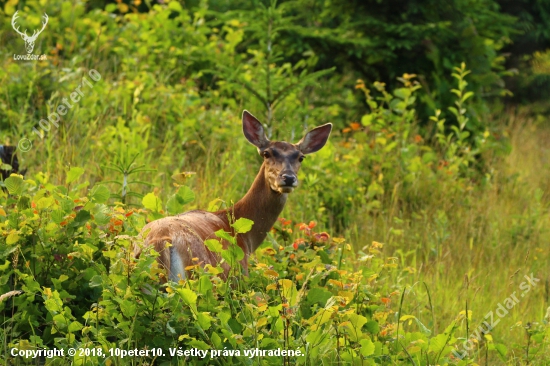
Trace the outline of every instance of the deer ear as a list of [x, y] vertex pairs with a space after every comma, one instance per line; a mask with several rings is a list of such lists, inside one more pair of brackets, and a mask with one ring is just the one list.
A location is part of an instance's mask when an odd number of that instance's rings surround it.
[[268, 146], [269, 142], [267, 138], [263, 127], [259, 120], [246, 110], [244, 110], [242, 117], [243, 128], [243, 132], [248, 141], [254, 145], [260, 150], [264, 149]]
[[326, 143], [328, 139], [332, 129], [332, 123], [328, 123], [326, 124], [315, 128], [309, 132], [299, 141], [297, 145], [300, 151], [304, 154], [310, 154], [315, 152], [321, 149]]

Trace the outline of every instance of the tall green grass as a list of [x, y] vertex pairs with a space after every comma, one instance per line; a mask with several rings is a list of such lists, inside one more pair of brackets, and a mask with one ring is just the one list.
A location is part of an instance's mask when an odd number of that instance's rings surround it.
[[[486, 119], [487, 131], [471, 131], [470, 137], [453, 136], [451, 115], [439, 134], [452, 137], [453, 152], [437, 140], [435, 121], [419, 121], [411, 96], [417, 91], [413, 77], [405, 78], [400, 91], [386, 91], [381, 83], [371, 85], [366, 100], [379, 105], [356, 111], [352, 121], [333, 99], [324, 104], [310, 89], [294, 92], [272, 123], [279, 137], [286, 139], [301, 135], [303, 128], [336, 119], [336, 130], [326, 148], [305, 161], [299, 176], [301, 186], [291, 195], [282, 216], [296, 223], [318, 221], [318, 231], [325, 231], [334, 237], [344, 236], [356, 253], [375, 242], [383, 243], [383, 257], [399, 267], [375, 296], [382, 297], [406, 290], [400, 313], [414, 315], [438, 335], [465, 310], [473, 312], [468, 322], [462, 321], [459, 331], [464, 337], [481, 323], [485, 314], [517, 290], [525, 275], [533, 274], [542, 281], [519, 302], [491, 333], [495, 341], [508, 346], [508, 364], [526, 364], [528, 339], [532, 348], [541, 347], [533, 361], [543, 364], [548, 356], [548, 340], [538, 343], [527, 337], [527, 323], [542, 323], [548, 304], [550, 169], [550, 130], [546, 118], [535, 118], [525, 111], [510, 110]], [[127, 157], [136, 157], [136, 163], [152, 170], [135, 174], [129, 187], [132, 192], [144, 194], [154, 191], [164, 202], [176, 190], [172, 176], [184, 172], [196, 172], [182, 180], [195, 192], [196, 198], [186, 209], [207, 208], [218, 198], [230, 205], [244, 195], [262, 163], [256, 151], [242, 136], [239, 116], [243, 108], [262, 108], [256, 100], [243, 98], [231, 83], [205, 83], [202, 72], [233, 56], [236, 45], [230, 35], [244, 26], [227, 22], [220, 33], [204, 23], [204, 14], [158, 6], [149, 14], [112, 17], [107, 11], [95, 10], [85, 14], [82, 3], [71, 7], [64, 5], [58, 13], [59, 24], [52, 23], [43, 36], [48, 45], [55, 41], [64, 47], [53, 50], [48, 63], [18, 63], [10, 59], [5, 48], [0, 49], [0, 98], [0, 126], [4, 143], [16, 145], [19, 138], [32, 136], [32, 128], [75, 89], [90, 67], [100, 71], [102, 79], [63, 120], [60, 129], [52, 128], [43, 140], [35, 138], [31, 151], [19, 154], [21, 166], [28, 168], [28, 178], [44, 176], [54, 185], [64, 184], [70, 167], [84, 167], [80, 191], [84, 196], [95, 183], [121, 181], [121, 175], [108, 167], [117, 166]], [[341, 80], [325, 78], [317, 88], [332, 90], [338, 102], [356, 98]], [[486, 139], [486, 146], [476, 155], [476, 138]], [[105, 183], [111, 192], [120, 192], [120, 184]], [[128, 202], [142, 208], [141, 199], [131, 196]], [[285, 244], [298, 237], [296, 226]], [[256, 66], [247, 65], [246, 75], [254, 74]], [[0, 31], [11, 32], [8, 20]], [[351, 266], [359, 265], [350, 258], [342, 257]], [[492, 353], [489, 364], [500, 362]], [[485, 362], [480, 353], [476, 362]]]

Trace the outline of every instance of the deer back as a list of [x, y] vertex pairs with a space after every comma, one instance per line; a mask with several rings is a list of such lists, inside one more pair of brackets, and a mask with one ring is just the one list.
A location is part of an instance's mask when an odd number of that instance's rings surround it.
[[[144, 247], [152, 245], [159, 254], [158, 263], [168, 271], [168, 278], [174, 282], [188, 277], [186, 268], [195, 265], [208, 265], [217, 266], [220, 262], [220, 256], [212, 252], [205, 246], [204, 242], [209, 239], [219, 239], [214, 233], [220, 229], [232, 233], [226, 211], [219, 211], [214, 213], [200, 210], [196, 210], [160, 219], [147, 224], [141, 231], [144, 237]], [[247, 265], [246, 258], [249, 253], [242, 237], [237, 237], [237, 243], [245, 253], [245, 258], [240, 262], [247, 273]], [[141, 254], [142, 246], [136, 246], [134, 250], [136, 258]], [[226, 277], [230, 269], [227, 263], [223, 263], [224, 274]], [[224, 249], [230, 244], [224, 240], [220, 240]]]

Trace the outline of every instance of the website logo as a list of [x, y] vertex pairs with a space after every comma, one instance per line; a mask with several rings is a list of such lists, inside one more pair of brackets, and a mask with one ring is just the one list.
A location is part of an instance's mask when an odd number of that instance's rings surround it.
[[32, 55], [36, 40], [45, 28], [48, 22], [48, 15], [44, 12], [42, 27], [40, 30], [34, 30], [32, 35], [30, 37], [27, 33], [27, 29], [23, 33], [18, 29], [20, 28], [16, 23], [16, 21], [19, 17], [17, 10], [13, 15], [11, 24], [14, 30], [21, 36], [25, 43], [25, 47], [28, 55], [14, 55], [14, 59], [35, 60], [41, 59], [46, 59], [46, 55], [38, 56], [40, 55]]

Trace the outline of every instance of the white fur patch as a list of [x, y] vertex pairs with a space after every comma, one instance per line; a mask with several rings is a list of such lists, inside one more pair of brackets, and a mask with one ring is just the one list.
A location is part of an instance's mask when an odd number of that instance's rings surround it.
[[180, 256], [173, 246], [170, 249], [170, 275], [169, 277], [172, 282], [177, 282], [181, 279], [185, 279], [186, 277], [184, 266]]

